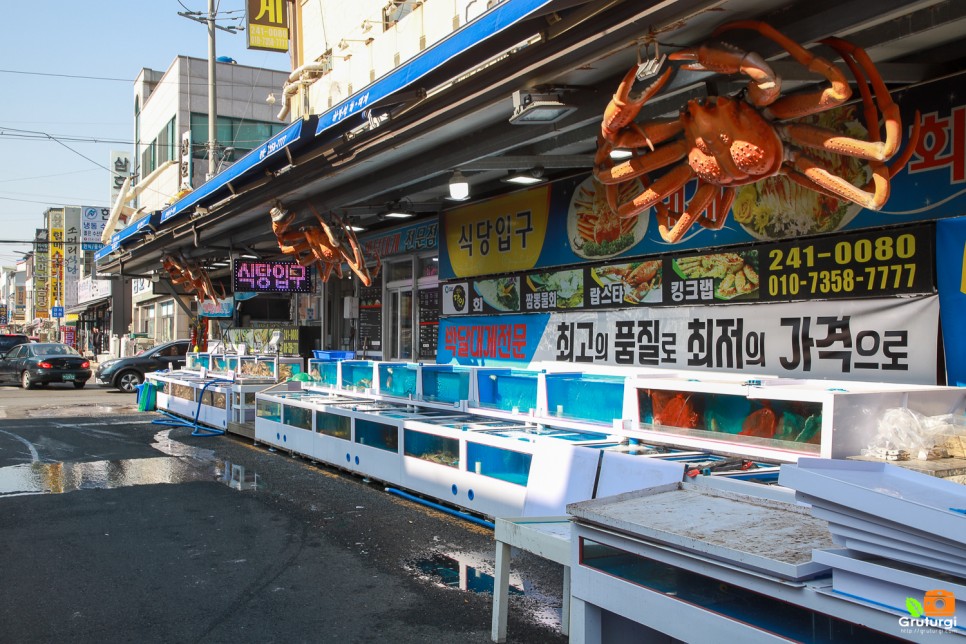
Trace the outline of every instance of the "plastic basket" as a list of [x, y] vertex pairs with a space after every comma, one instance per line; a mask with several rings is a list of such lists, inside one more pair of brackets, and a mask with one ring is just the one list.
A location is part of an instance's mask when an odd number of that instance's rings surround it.
[[355, 358], [355, 351], [340, 351], [318, 350], [313, 350], [313, 356], [315, 359], [327, 361], [346, 360], [351, 360]]

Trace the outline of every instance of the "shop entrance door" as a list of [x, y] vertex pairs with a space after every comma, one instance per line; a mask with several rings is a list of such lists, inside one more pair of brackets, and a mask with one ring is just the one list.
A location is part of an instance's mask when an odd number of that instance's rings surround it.
[[396, 359], [411, 360], [413, 355], [413, 292], [411, 287], [404, 288], [393, 288], [388, 291], [388, 298], [389, 308], [387, 312], [390, 357]]

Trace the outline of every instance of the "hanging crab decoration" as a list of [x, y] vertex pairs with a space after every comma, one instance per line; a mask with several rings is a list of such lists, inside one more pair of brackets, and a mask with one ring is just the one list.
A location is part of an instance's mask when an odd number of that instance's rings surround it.
[[173, 284], [177, 285], [181, 284], [190, 292], [194, 291], [200, 301], [221, 299], [225, 297], [224, 291], [217, 292], [207, 272], [196, 262], [188, 262], [181, 253], [168, 253], [162, 257], [162, 266], [168, 274]]
[[297, 263], [303, 266], [317, 265], [322, 282], [327, 281], [333, 272], [341, 279], [343, 275], [342, 264], [346, 263], [349, 267], [360, 279], [364, 286], [371, 286], [373, 279], [377, 276], [381, 266], [378, 256], [375, 256], [375, 267], [370, 271], [355, 233], [336, 213], [328, 213], [324, 218], [313, 207], [309, 206], [318, 223], [292, 227], [297, 215], [294, 211], [283, 209], [280, 203], [270, 210], [272, 226], [282, 252], [293, 257]]
[[[671, 67], [641, 93], [631, 94], [638, 67], [628, 71], [604, 114], [595, 162], [595, 177], [607, 187], [608, 203], [621, 219], [634, 218], [654, 206], [661, 236], [669, 243], [678, 243], [694, 223], [713, 230], [722, 228], [738, 188], [780, 174], [802, 187], [836, 201], [844, 200], [872, 210], [880, 210], [889, 198], [890, 180], [909, 160], [920, 133], [917, 111], [905, 152], [890, 166], [886, 164], [900, 148], [903, 130], [898, 108], [865, 50], [837, 37], [820, 41], [838, 53], [852, 72], [861, 95], [868, 141], [814, 125], [783, 122], [830, 110], [847, 102], [853, 93], [844, 74], [828, 60], [815, 55], [764, 22], [741, 21], [724, 24], [713, 31], [713, 38], [738, 29], [752, 30], [782, 46], [799, 64], [827, 79], [829, 85], [794, 95], [782, 95], [781, 80], [761, 56], [716, 40], [668, 55], [669, 60], [690, 61], [684, 69], [746, 75], [751, 79], [741, 97], [715, 96], [690, 101], [679, 116], [637, 124], [633, 121], [645, 103], [659, 93], [673, 73]], [[857, 187], [821, 158], [829, 153], [866, 162], [872, 179]], [[673, 213], [664, 200], [697, 176], [698, 186], [692, 198], [681, 210]], [[619, 187], [639, 177], [646, 187], [630, 200], [621, 202]], [[609, 153], [614, 147], [639, 151], [636, 157], [614, 166]], [[880, 136], [880, 112], [884, 120], [885, 140]], [[666, 169], [664, 174], [652, 180], [650, 173]]]

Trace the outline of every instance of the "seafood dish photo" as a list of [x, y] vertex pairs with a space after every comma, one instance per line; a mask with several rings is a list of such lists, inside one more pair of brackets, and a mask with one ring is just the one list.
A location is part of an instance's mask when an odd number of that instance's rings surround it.
[[529, 288], [535, 293], [555, 293], [555, 309], [581, 308], [584, 304], [583, 270], [578, 269], [548, 273], [540, 273], [527, 277]]
[[[619, 283], [624, 284], [624, 301], [634, 303], [641, 303], [645, 301], [661, 302], [662, 266], [661, 260], [647, 260], [643, 261], [593, 268], [592, 272], [596, 281], [603, 286]], [[647, 297], [653, 293], [652, 297]]]
[[757, 268], [757, 250], [738, 253], [726, 253], [678, 258], [673, 261], [674, 270], [680, 276], [687, 279], [711, 278], [715, 280], [714, 294], [717, 299], [728, 300], [758, 291], [760, 279]]
[[489, 280], [479, 280], [474, 283], [474, 288], [477, 294], [483, 298], [484, 302], [497, 311], [520, 311], [520, 298], [519, 277], [503, 277]]
[[[643, 238], [647, 228], [648, 217], [646, 213], [621, 219], [609, 204], [605, 188], [591, 176], [578, 185], [571, 200], [568, 216], [568, 236], [571, 248], [575, 254], [588, 259], [613, 257], [626, 251], [639, 242]], [[619, 192], [622, 199], [643, 188], [640, 182], [635, 180], [622, 187]]]

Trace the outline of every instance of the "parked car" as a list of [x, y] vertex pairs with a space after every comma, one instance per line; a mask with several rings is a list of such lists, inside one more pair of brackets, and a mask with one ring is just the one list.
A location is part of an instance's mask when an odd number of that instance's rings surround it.
[[110, 385], [125, 393], [133, 393], [144, 380], [145, 373], [166, 369], [170, 367], [177, 368], [184, 367], [186, 355], [190, 348], [190, 341], [185, 339], [166, 342], [144, 350], [133, 356], [117, 359], [110, 359], [100, 364], [96, 373], [97, 380]]
[[0, 354], [4, 354], [12, 348], [17, 345], [30, 342], [30, 340], [26, 334], [0, 334]]
[[45, 386], [53, 382], [72, 383], [77, 390], [83, 388], [92, 375], [90, 361], [82, 356], [71, 346], [60, 343], [23, 343], [15, 346], [0, 356], [0, 382], [9, 383], [19, 383], [25, 389], [31, 389], [37, 386]]

